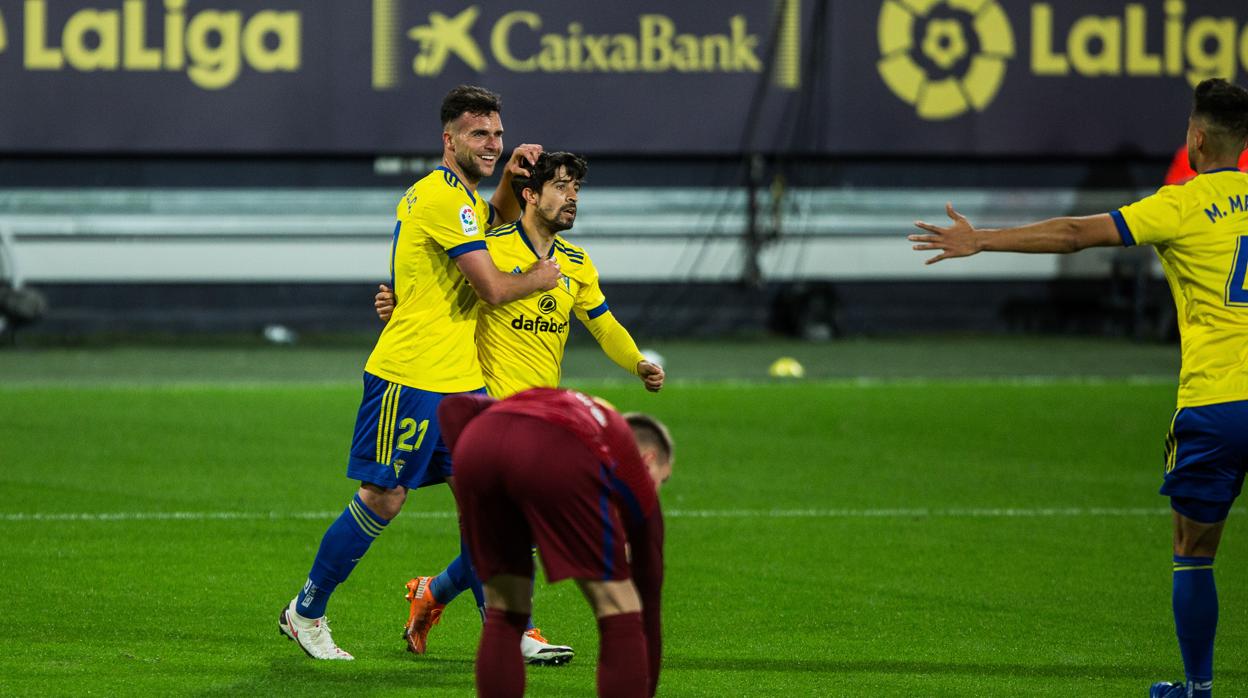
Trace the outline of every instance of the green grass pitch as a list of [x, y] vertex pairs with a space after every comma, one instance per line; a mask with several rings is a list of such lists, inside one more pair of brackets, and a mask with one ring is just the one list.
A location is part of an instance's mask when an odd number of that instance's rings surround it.
[[[1159, 487], [1162, 441], [1173, 407], [1176, 348], [1093, 342], [954, 340], [816, 345], [663, 345], [673, 383], [656, 397], [629, 383], [590, 380], [616, 370], [590, 348], [569, 356], [569, 382], [602, 395], [624, 409], [647, 409], [667, 421], [679, 441], [676, 474], [662, 495], [668, 520], [663, 696], [1143, 696], [1152, 681], [1182, 676], [1170, 610], [1170, 522]], [[335, 638], [358, 658], [352, 663], [314, 663], [277, 633], [276, 615], [300, 586], [325, 527], [354, 491], [342, 474], [359, 392], [360, 351], [167, 350], [0, 351], [0, 695], [470, 695], [479, 622], [466, 599], [450, 605], [423, 658], [403, 652], [403, 584], [412, 574], [437, 572], [457, 551], [452, 499], [444, 487], [418, 492], [329, 605]], [[547, 636], [579, 650], [570, 666], [528, 670], [528, 693], [539, 696], [592, 695], [597, 636], [590, 611], [573, 586], [538, 583], [536, 617]], [[1218, 560], [1221, 612], [1216, 660], [1219, 695], [1248, 695], [1248, 523], [1241, 506], [1231, 517]], [[783, 353], [799, 356], [813, 380], [765, 381], [766, 361]]]

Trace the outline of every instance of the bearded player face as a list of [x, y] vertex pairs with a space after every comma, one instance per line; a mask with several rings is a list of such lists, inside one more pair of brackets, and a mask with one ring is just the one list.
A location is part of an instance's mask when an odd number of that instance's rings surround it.
[[464, 113], [450, 123], [446, 136], [456, 164], [468, 179], [477, 182], [492, 174], [503, 149], [503, 130], [498, 112], [486, 114]]
[[564, 166], [560, 166], [553, 179], [542, 184], [541, 193], [529, 205], [533, 206], [537, 216], [552, 232], [559, 232], [571, 229], [575, 222], [581, 182], [571, 177]]

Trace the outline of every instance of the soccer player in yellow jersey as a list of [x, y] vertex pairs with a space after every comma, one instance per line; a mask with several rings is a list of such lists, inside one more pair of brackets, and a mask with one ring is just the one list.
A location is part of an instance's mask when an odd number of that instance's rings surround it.
[[[649, 391], [659, 391], [666, 377], [661, 367], [645, 359], [625, 328], [613, 317], [599, 284], [597, 271], [585, 251], [567, 241], [558, 234], [574, 227], [581, 184], [588, 170], [585, 161], [573, 153], [542, 153], [526, 175], [516, 175], [511, 182], [524, 211], [521, 219], [488, 232], [486, 238], [491, 258], [500, 271], [515, 273], [540, 259], [557, 260], [563, 275], [555, 289], [499, 305], [481, 305], [477, 329], [477, 346], [489, 395], [500, 399], [534, 387], [557, 387], [572, 315], [586, 325], [610, 359], [640, 379]], [[425, 650], [427, 634], [440, 617], [442, 608], [466, 588], [462, 556], [436, 577], [418, 577], [409, 581], [411, 607], [407, 635], [415, 652]], [[532, 664], [559, 664], [570, 660], [574, 654], [570, 647], [548, 644], [531, 625], [521, 644], [526, 661]], [[386, 319], [393, 306], [393, 295], [384, 285], [375, 302], [381, 319]]]
[[481, 87], [459, 86], [448, 94], [441, 105], [443, 164], [411, 187], [398, 204], [390, 258], [391, 278], [400, 300], [365, 366], [363, 395], [348, 464], [348, 477], [360, 481], [360, 488], [339, 518], [326, 530], [304, 587], [279, 615], [279, 630], [315, 659], [349, 660], [353, 657], [333, 643], [324, 615], [329, 595], [346, 579], [372, 543], [399, 512], [410, 489], [450, 480], [450, 458], [439, 432], [435, 410], [446, 394], [483, 390], [484, 383], [474, 342], [478, 299], [488, 304], [504, 303], [554, 288], [560, 276], [556, 262], [541, 259], [518, 274], [501, 274], [490, 260], [483, 235], [495, 221], [506, 220], [520, 212], [509, 179], [541, 151], [538, 146], [520, 146], [508, 163], [492, 203], [482, 200], [476, 193], [479, 182], [494, 171], [503, 150], [499, 97]]
[[927, 263], [989, 251], [1068, 253], [1095, 246], [1149, 244], [1156, 249], [1176, 304], [1182, 355], [1177, 408], [1166, 439], [1164, 483], [1159, 491], [1170, 498], [1174, 524], [1173, 612], [1186, 678], [1183, 682], [1159, 682], [1150, 687], [1150, 698], [1206, 697], [1212, 696], [1213, 654], [1218, 608], [1212, 565], [1228, 513], [1242, 488], [1248, 460], [1248, 177], [1237, 169], [1238, 158], [1248, 142], [1248, 91], [1217, 78], [1197, 85], [1186, 137], [1189, 159], [1198, 176], [1182, 185], [1165, 186], [1154, 195], [1110, 213], [1078, 218], [1057, 218], [1019, 227], [996, 230], [978, 229], [948, 205], [951, 227], [916, 222], [926, 233], [909, 235], [915, 250], [940, 250]]
[[553, 291], [535, 293], [510, 303], [481, 307], [477, 330], [477, 344], [488, 393], [499, 400], [533, 387], [558, 387], [562, 363], [572, 315], [585, 325], [611, 361], [640, 379], [648, 390], [659, 391], [665, 377], [661, 367], [645, 359], [626, 329], [613, 317], [599, 283], [598, 271], [584, 249], [568, 242], [559, 234], [574, 227], [581, 185], [587, 173], [586, 161], [568, 152], [543, 153], [526, 176], [517, 176], [511, 181], [525, 212], [521, 219], [488, 232], [486, 238], [491, 257], [499, 270], [515, 273], [542, 258], [557, 261], [563, 274]]

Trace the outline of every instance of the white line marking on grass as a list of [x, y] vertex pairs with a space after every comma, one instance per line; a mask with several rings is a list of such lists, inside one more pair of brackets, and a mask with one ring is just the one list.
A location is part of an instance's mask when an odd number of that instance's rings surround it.
[[[1090, 517], [1146, 517], [1168, 515], [1171, 509], [1162, 507], [1118, 508], [1086, 507], [1054, 507], [1050, 508], [893, 508], [867, 509], [740, 509], [706, 510], [674, 509], [665, 511], [664, 515], [671, 518], [766, 519], [865, 519], [942, 518], [1067, 518]], [[331, 511], [306, 512], [143, 512], [9, 513], [0, 515], [0, 522], [99, 522], [122, 521], [243, 521], [272, 520], [332, 520], [342, 513]], [[456, 517], [455, 511], [414, 511], [403, 513], [403, 519], [451, 519]], [[1232, 509], [1232, 514], [1244, 514], [1244, 508]]]

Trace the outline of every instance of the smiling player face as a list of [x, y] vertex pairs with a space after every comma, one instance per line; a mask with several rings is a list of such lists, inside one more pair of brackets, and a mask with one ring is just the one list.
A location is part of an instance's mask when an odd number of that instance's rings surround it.
[[540, 194], [532, 204], [539, 219], [553, 232], [559, 232], [571, 229], [575, 221], [581, 185], [580, 181], [571, 178], [564, 167], [560, 167], [553, 179], [544, 183]]
[[455, 163], [467, 179], [476, 183], [493, 173], [503, 150], [503, 130], [500, 116], [496, 111], [484, 115], [468, 113], [463, 114], [449, 124], [447, 131], [444, 135], [444, 144]]

